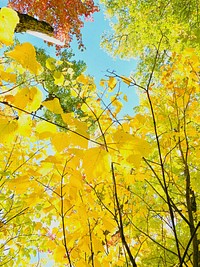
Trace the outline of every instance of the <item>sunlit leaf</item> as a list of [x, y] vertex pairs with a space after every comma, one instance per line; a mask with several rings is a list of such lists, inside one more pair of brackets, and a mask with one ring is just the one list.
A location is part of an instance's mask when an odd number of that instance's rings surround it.
[[7, 52], [6, 53], [7, 56], [13, 59], [17, 62], [21, 64], [22, 66], [23, 67], [28, 70], [32, 73], [37, 75], [41, 73], [43, 70], [41, 65], [37, 62], [36, 58], [36, 54], [35, 49], [33, 45], [27, 42], [19, 45], [17, 45], [15, 46], [14, 50]]
[[1, 79], [7, 82], [14, 83], [16, 82], [16, 75], [13, 73], [11, 73], [7, 71], [0, 70], [0, 79]]
[[116, 87], [117, 83], [117, 82], [116, 78], [112, 77], [110, 77], [108, 81], [108, 85], [110, 89], [111, 90], [112, 90]]
[[40, 107], [42, 100], [42, 93], [39, 89], [35, 87], [30, 87], [32, 88], [25, 88], [19, 89], [17, 93], [14, 97], [14, 99], [13, 104], [18, 107], [22, 109], [25, 109], [30, 112], [35, 111]]
[[47, 59], [46, 62], [46, 67], [50, 70], [55, 70], [56, 65], [55, 67], [56, 60], [53, 58], [51, 57]]
[[35, 129], [39, 136], [39, 138], [43, 139], [44, 138], [49, 138], [54, 135], [57, 131], [56, 126], [52, 124], [45, 121], [40, 121], [36, 124], [36, 128]]
[[18, 127], [18, 121], [14, 119], [13, 120], [9, 120], [2, 118], [0, 120], [0, 142], [8, 142], [12, 141], [15, 137], [16, 131]]
[[99, 85], [103, 87], [105, 84], [106, 80], [102, 79], [101, 79], [99, 84], [101, 84]]
[[58, 152], [60, 152], [66, 149], [70, 146], [71, 142], [70, 136], [69, 134], [64, 132], [59, 132], [61, 133], [57, 133], [52, 136], [52, 143]]
[[43, 107], [44, 106], [51, 111], [56, 114], [62, 114], [63, 112], [63, 111], [58, 98], [54, 98], [53, 100], [49, 100], [42, 102]]
[[83, 74], [79, 75], [81, 76], [78, 76], [76, 80], [77, 80], [77, 82], [84, 84], [88, 84], [89, 80], [88, 77]]
[[54, 76], [55, 81], [54, 82], [55, 84], [60, 86], [63, 85], [64, 81], [64, 74], [63, 76], [62, 72], [58, 71], [54, 71], [53, 78]]
[[18, 18], [17, 12], [11, 9], [6, 7], [2, 7], [0, 11], [0, 42], [6, 45], [10, 45], [13, 44], [13, 39], [14, 31], [16, 26], [19, 21], [19, 16]]
[[125, 83], [130, 86], [131, 82], [132, 84], [132, 79], [129, 78], [124, 76], [120, 76], [120, 77], [124, 83]]

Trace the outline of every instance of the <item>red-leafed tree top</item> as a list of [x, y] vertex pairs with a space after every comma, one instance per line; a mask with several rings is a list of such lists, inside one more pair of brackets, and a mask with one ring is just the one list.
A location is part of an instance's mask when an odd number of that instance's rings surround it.
[[75, 35], [79, 43], [79, 47], [83, 46], [82, 40], [82, 36], [80, 30], [84, 25], [83, 18], [89, 18], [94, 12], [98, 11], [98, 7], [94, 5], [94, 1], [92, 0], [39, 0], [41, 1], [35, 0], [9, 0], [9, 6], [22, 13], [28, 14], [35, 17], [40, 20], [48, 22], [54, 29], [54, 35], [60, 40], [65, 42], [66, 46], [69, 46], [70, 41], [72, 40], [72, 36]]

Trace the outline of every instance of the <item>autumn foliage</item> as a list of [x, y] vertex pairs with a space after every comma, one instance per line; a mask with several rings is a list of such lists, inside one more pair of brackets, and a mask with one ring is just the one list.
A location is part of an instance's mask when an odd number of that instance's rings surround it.
[[[65, 112], [56, 93], [51, 99], [47, 99], [45, 90], [39, 84], [40, 75], [44, 70], [37, 58], [35, 48], [27, 42], [15, 45], [1, 57], [0, 72], [0, 159], [1, 164], [0, 177], [0, 257], [2, 266], [33, 266], [38, 265], [45, 266], [45, 262], [51, 258], [54, 262], [54, 266], [86, 267], [153, 266], [179, 266], [198, 267], [199, 261], [198, 253], [199, 239], [199, 178], [200, 132], [199, 97], [200, 87], [199, 75], [200, 57], [194, 48], [188, 48], [179, 53], [173, 52], [159, 70], [159, 77], [154, 75], [159, 55], [159, 45], [155, 49], [155, 56], [152, 62], [152, 69], [146, 84], [140, 84], [132, 77], [121, 76], [113, 72], [101, 81], [100, 89], [97, 89], [93, 79], [83, 73], [77, 77], [66, 75], [71, 67], [61, 70], [58, 78], [55, 74], [55, 86], [62, 86], [66, 81], [71, 87], [71, 96], [82, 98], [80, 108], [85, 116], [78, 117], [76, 112]], [[18, 23], [16, 12], [7, 8], [2, 8], [0, 12], [0, 22], [9, 25], [6, 32], [0, 27], [0, 41], [3, 47], [13, 44], [14, 27]], [[137, 90], [141, 103], [134, 116], [120, 116], [127, 97], [121, 89], [121, 83], [129, 86], [129, 90]], [[46, 67], [54, 72], [57, 66], [63, 63], [51, 58], [46, 60]], [[45, 109], [60, 116], [62, 124], [44, 117]]]
[[76, 36], [79, 44], [79, 48], [83, 46], [82, 41], [81, 29], [84, 24], [83, 18], [87, 19], [91, 17], [94, 12], [98, 11], [98, 7], [94, 5], [93, 0], [88, 0], [84, 1], [78, 0], [72, 0], [68, 1], [62, 0], [56, 1], [58, 0], [49, 0], [51, 1], [44, 0], [40, 1], [34, 0], [31, 1], [27, 0], [9, 0], [9, 6], [18, 11], [25, 14], [28, 14], [42, 21], [46, 21], [48, 23], [53, 27], [54, 31], [54, 35], [60, 40], [65, 42], [67, 47], [71, 41], [73, 36]]

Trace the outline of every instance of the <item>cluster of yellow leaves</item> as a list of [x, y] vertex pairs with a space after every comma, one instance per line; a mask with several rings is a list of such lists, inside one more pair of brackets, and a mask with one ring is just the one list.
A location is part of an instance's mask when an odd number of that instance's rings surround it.
[[102, 87], [108, 86], [108, 90], [110, 91], [114, 91], [113, 90], [116, 86], [117, 85], [117, 81], [116, 78], [112, 77], [108, 77], [110, 78], [108, 79], [109, 80], [101, 79], [100, 84], [100, 86], [104, 86]]
[[71, 81], [70, 82], [67, 78], [66, 80], [66, 75], [68, 75], [72, 81], [74, 70], [69, 66], [73, 65], [72, 63], [68, 62], [67, 63], [69, 67], [67, 68], [63, 68], [63, 70], [58, 72], [57, 67], [63, 64], [63, 61], [59, 60], [57, 60], [54, 58], [51, 57], [46, 60], [46, 66], [48, 70], [52, 71], [54, 79], [55, 86], [56, 85], [60, 86], [64, 85], [64, 86], [69, 84]]

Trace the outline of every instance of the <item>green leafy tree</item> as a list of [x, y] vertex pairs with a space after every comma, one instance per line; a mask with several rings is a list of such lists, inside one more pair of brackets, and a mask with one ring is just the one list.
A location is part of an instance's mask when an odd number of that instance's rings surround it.
[[168, 61], [173, 51], [180, 52], [186, 47], [194, 47], [199, 50], [200, 31], [199, 22], [200, 15], [199, 12], [200, 5], [199, 1], [194, 0], [190, 1], [173, 0], [167, 1], [163, 0], [157, 1], [142, 1], [138, 0], [134, 1], [126, 1], [116, 0], [112, 1], [108, 0], [101, 0], [105, 7], [105, 13], [110, 20], [111, 30], [106, 32], [103, 36], [102, 41], [102, 45], [113, 57], [130, 58], [135, 58], [138, 60], [137, 73], [135, 74], [140, 84], [145, 85], [151, 72], [154, 59], [156, 56], [157, 50], [159, 50], [159, 57], [157, 57], [157, 64], [153, 74], [159, 76], [159, 70], [163, 63]]
[[108, 0], [100, 0], [105, 6], [107, 15], [111, 20], [112, 32], [104, 35], [103, 42], [103, 46], [113, 55], [124, 57], [136, 57], [147, 54], [148, 50], [152, 50], [160, 42], [161, 36], [163, 39], [160, 49], [160, 51], [168, 50], [172, 51], [174, 50], [179, 51], [185, 47], [191, 46], [199, 48], [200, 29], [199, 24], [199, 11], [200, 5], [199, 1], [189, 1], [173, 0], [167, 1], [163, 0], [157, 1], [143, 1], [139, 0], [133, 1], [124, 1], [116, 0], [112, 1]]

